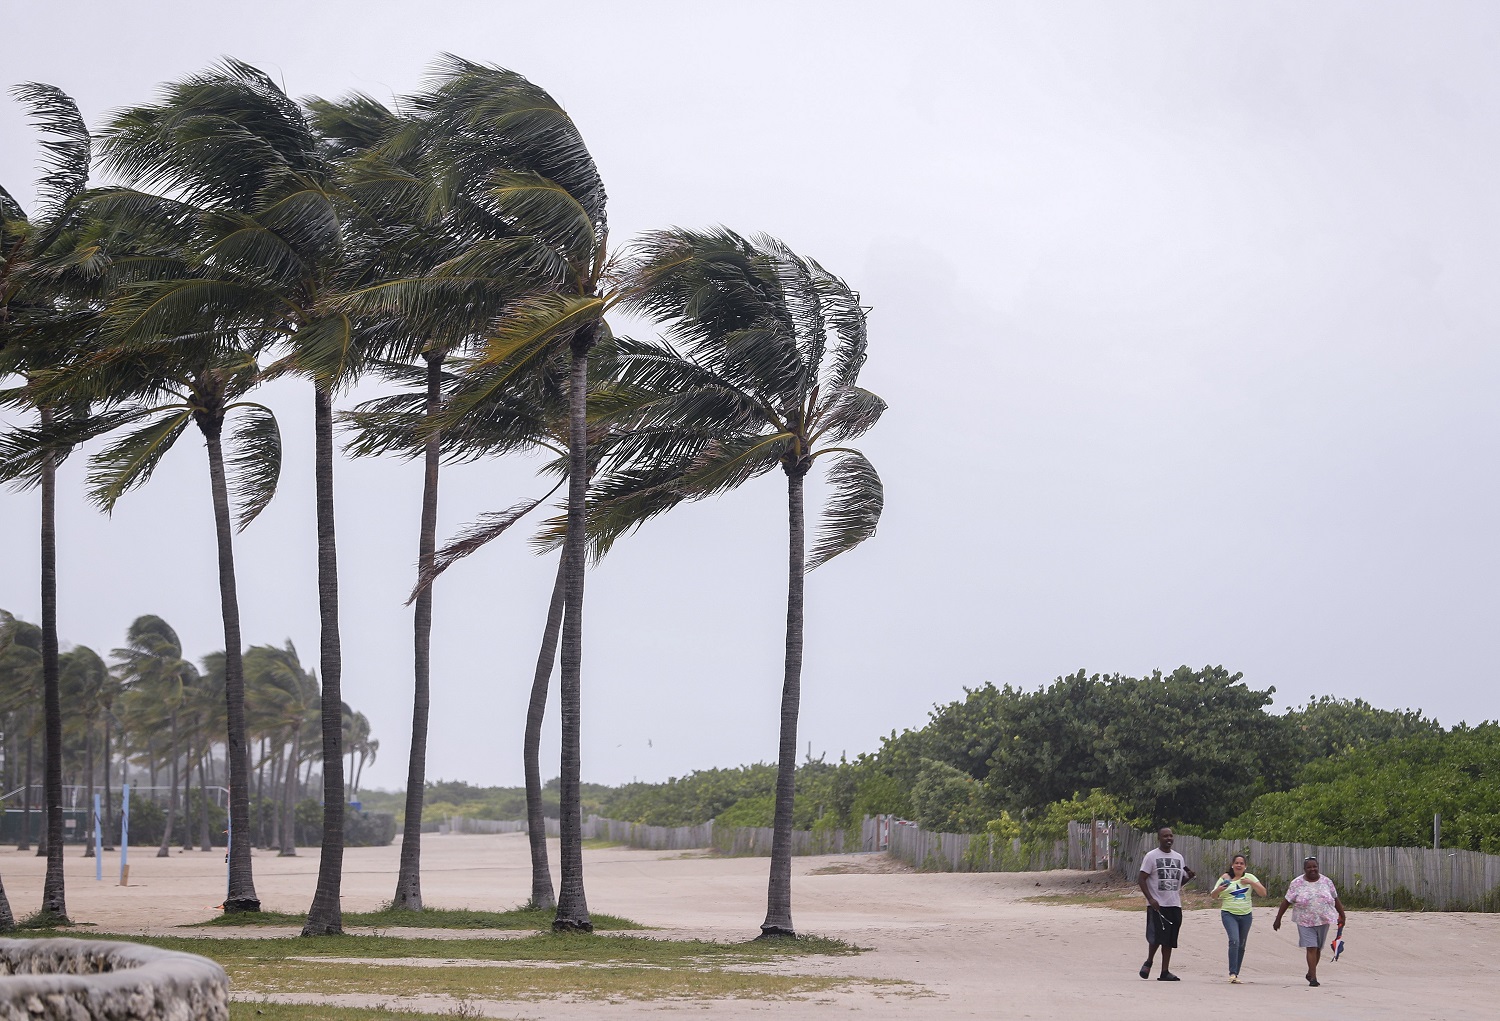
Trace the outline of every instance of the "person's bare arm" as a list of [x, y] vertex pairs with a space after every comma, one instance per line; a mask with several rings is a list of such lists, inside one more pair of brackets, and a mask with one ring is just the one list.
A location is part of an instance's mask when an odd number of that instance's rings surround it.
[[1290, 902], [1287, 899], [1283, 898], [1280, 903], [1277, 914], [1272, 924], [1274, 930], [1279, 930], [1284, 914], [1291, 906]]
[[1138, 884], [1150, 907], [1155, 908], [1160, 907], [1149, 887], [1149, 881], [1150, 874], [1144, 871], [1138, 872]]
[[1267, 895], [1267, 891], [1264, 885], [1258, 881], [1252, 881], [1250, 884], [1257, 896], [1261, 896], [1263, 897]]
[[1334, 902], [1337, 912], [1338, 924], [1342, 928], [1346, 923], [1346, 911], [1339, 898], [1335, 895]]

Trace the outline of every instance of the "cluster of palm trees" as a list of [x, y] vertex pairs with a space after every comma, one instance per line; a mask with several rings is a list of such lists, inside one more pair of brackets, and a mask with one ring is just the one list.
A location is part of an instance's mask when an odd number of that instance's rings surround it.
[[[89, 460], [88, 497], [105, 510], [149, 476], [173, 443], [195, 425], [206, 445], [218, 543], [230, 822], [230, 912], [257, 910], [247, 823], [250, 759], [232, 534], [264, 509], [278, 482], [282, 439], [271, 411], [253, 398], [263, 381], [288, 375], [307, 379], [314, 397], [324, 828], [318, 884], [304, 934], [338, 932], [344, 796], [334, 478], [335, 423], [344, 422], [349, 453], [422, 458], [425, 468], [414, 602], [414, 714], [396, 907], [418, 909], [433, 585], [441, 573], [562, 493], [559, 512], [542, 522], [537, 547], [561, 552], [533, 683], [524, 744], [529, 814], [540, 823], [539, 731], [555, 661], [562, 718], [560, 884], [554, 896], [541, 825], [532, 825], [533, 904], [555, 909], [556, 929], [591, 930], [583, 878], [579, 792], [584, 590], [588, 563], [651, 517], [781, 468], [788, 484], [788, 597], [774, 845], [764, 935], [791, 934], [790, 847], [803, 636], [803, 573], [873, 535], [884, 499], [874, 467], [848, 443], [874, 424], [886, 406], [857, 382], [866, 354], [866, 311], [847, 283], [773, 239], [721, 230], [653, 232], [622, 251], [610, 246], [603, 181], [576, 125], [550, 94], [516, 73], [450, 56], [440, 60], [426, 88], [390, 108], [366, 95], [295, 102], [259, 69], [231, 60], [164, 88], [157, 102], [125, 109], [92, 137], [68, 97], [49, 85], [18, 88], [44, 135], [48, 166], [33, 216], [1, 190], [0, 368], [18, 380], [0, 400], [35, 417], [0, 439], [0, 478], [41, 489], [42, 658], [47, 735], [62, 717], [57, 684], [54, 482], [57, 464], [81, 442], [108, 437]], [[435, 521], [442, 462], [542, 452], [545, 493], [483, 516], [439, 549]], [[808, 553], [803, 503], [806, 477], [825, 456], [830, 493], [824, 528]], [[663, 337], [644, 342], [614, 335], [607, 317], [618, 309], [645, 314], [664, 326]], [[353, 381], [370, 375], [389, 381], [391, 393], [342, 412], [335, 401]], [[60, 882], [43, 909], [64, 914]], [[96, 164], [113, 183], [90, 187]], [[49, 742], [46, 777], [61, 769]]]
[[[226, 760], [220, 750], [225, 738], [224, 653], [210, 653], [197, 665], [185, 657], [177, 632], [158, 616], [138, 617], [128, 629], [125, 646], [112, 650], [109, 664], [90, 647], [78, 645], [59, 655], [60, 702], [67, 707], [63, 722], [63, 781], [91, 807], [96, 790], [101, 793], [101, 828], [107, 850], [116, 831], [113, 794], [127, 780], [155, 803], [164, 788], [168, 793], [158, 854], [165, 857], [180, 821], [182, 844], [210, 850], [217, 840], [211, 830], [210, 791], [223, 786]], [[320, 689], [315, 673], [303, 667], [290, 640], [283, 646], [253, 646], [245, 653], [247, 730], [252, 744], [253, 795], [260, 808], [253, 818], [254, 844], [294, 855], [294, 808], [320, 764]], [[40, 725], [36, 708], [42, 701], [41, 636], [39, 628], [0, 609], [0, 774], [7, 794], [19, 799], [23, 821], [17, 850], [29, 850], [35, 754]], [[379, 748], [364, 714], [343, 708], [344, 745], [354, 767], [374, 760]], [[86, 857], [95, 854], [91, 827], [82, 834]], [[38, 854], [46, 853], [46, 834], [41, 834]], [[197, 800], [191, 796], [197, 771]]]

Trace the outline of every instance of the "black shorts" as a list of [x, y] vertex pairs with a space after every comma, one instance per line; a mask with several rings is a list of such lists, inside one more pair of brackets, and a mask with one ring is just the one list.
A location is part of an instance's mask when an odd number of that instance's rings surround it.
[[1175, 949], [1178, 945], [1178, 936], [1182, 921], [1182, 909], [1178, 907], [1167, 907], [1155, 908], [1147, 907], [1146, 938], [1149, 945]]

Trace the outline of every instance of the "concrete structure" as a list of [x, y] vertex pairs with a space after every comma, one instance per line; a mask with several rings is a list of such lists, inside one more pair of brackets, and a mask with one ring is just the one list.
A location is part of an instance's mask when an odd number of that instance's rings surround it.
[[203, 957], [125, 942], [60, 939], [0, 939], [0, 1021], [227, 1021], [229, 981], [221, 966]]

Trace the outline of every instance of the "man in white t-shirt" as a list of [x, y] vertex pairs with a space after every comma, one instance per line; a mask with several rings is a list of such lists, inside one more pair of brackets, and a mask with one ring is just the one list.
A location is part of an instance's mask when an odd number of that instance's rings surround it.
[[1182, 918], [1180, 893], [1182, 885], [1194, 878], [1195, 872], [1187, 867], [1183, 857], [1173, 851], [1175, 835], [1170, 826], [1158, 830], [1158, 847], [1144, 854], [1139, 869], [1138, 882], [1148, 904], [1146, 931], [1148, 958], [1138, 971], [1142, 979], [1148, 979], [1158, 948], [1162, 949], [1162, 963], [1158, 981], [1180, 981], [1169, 969], [1172, 950], [1177, 947]]

